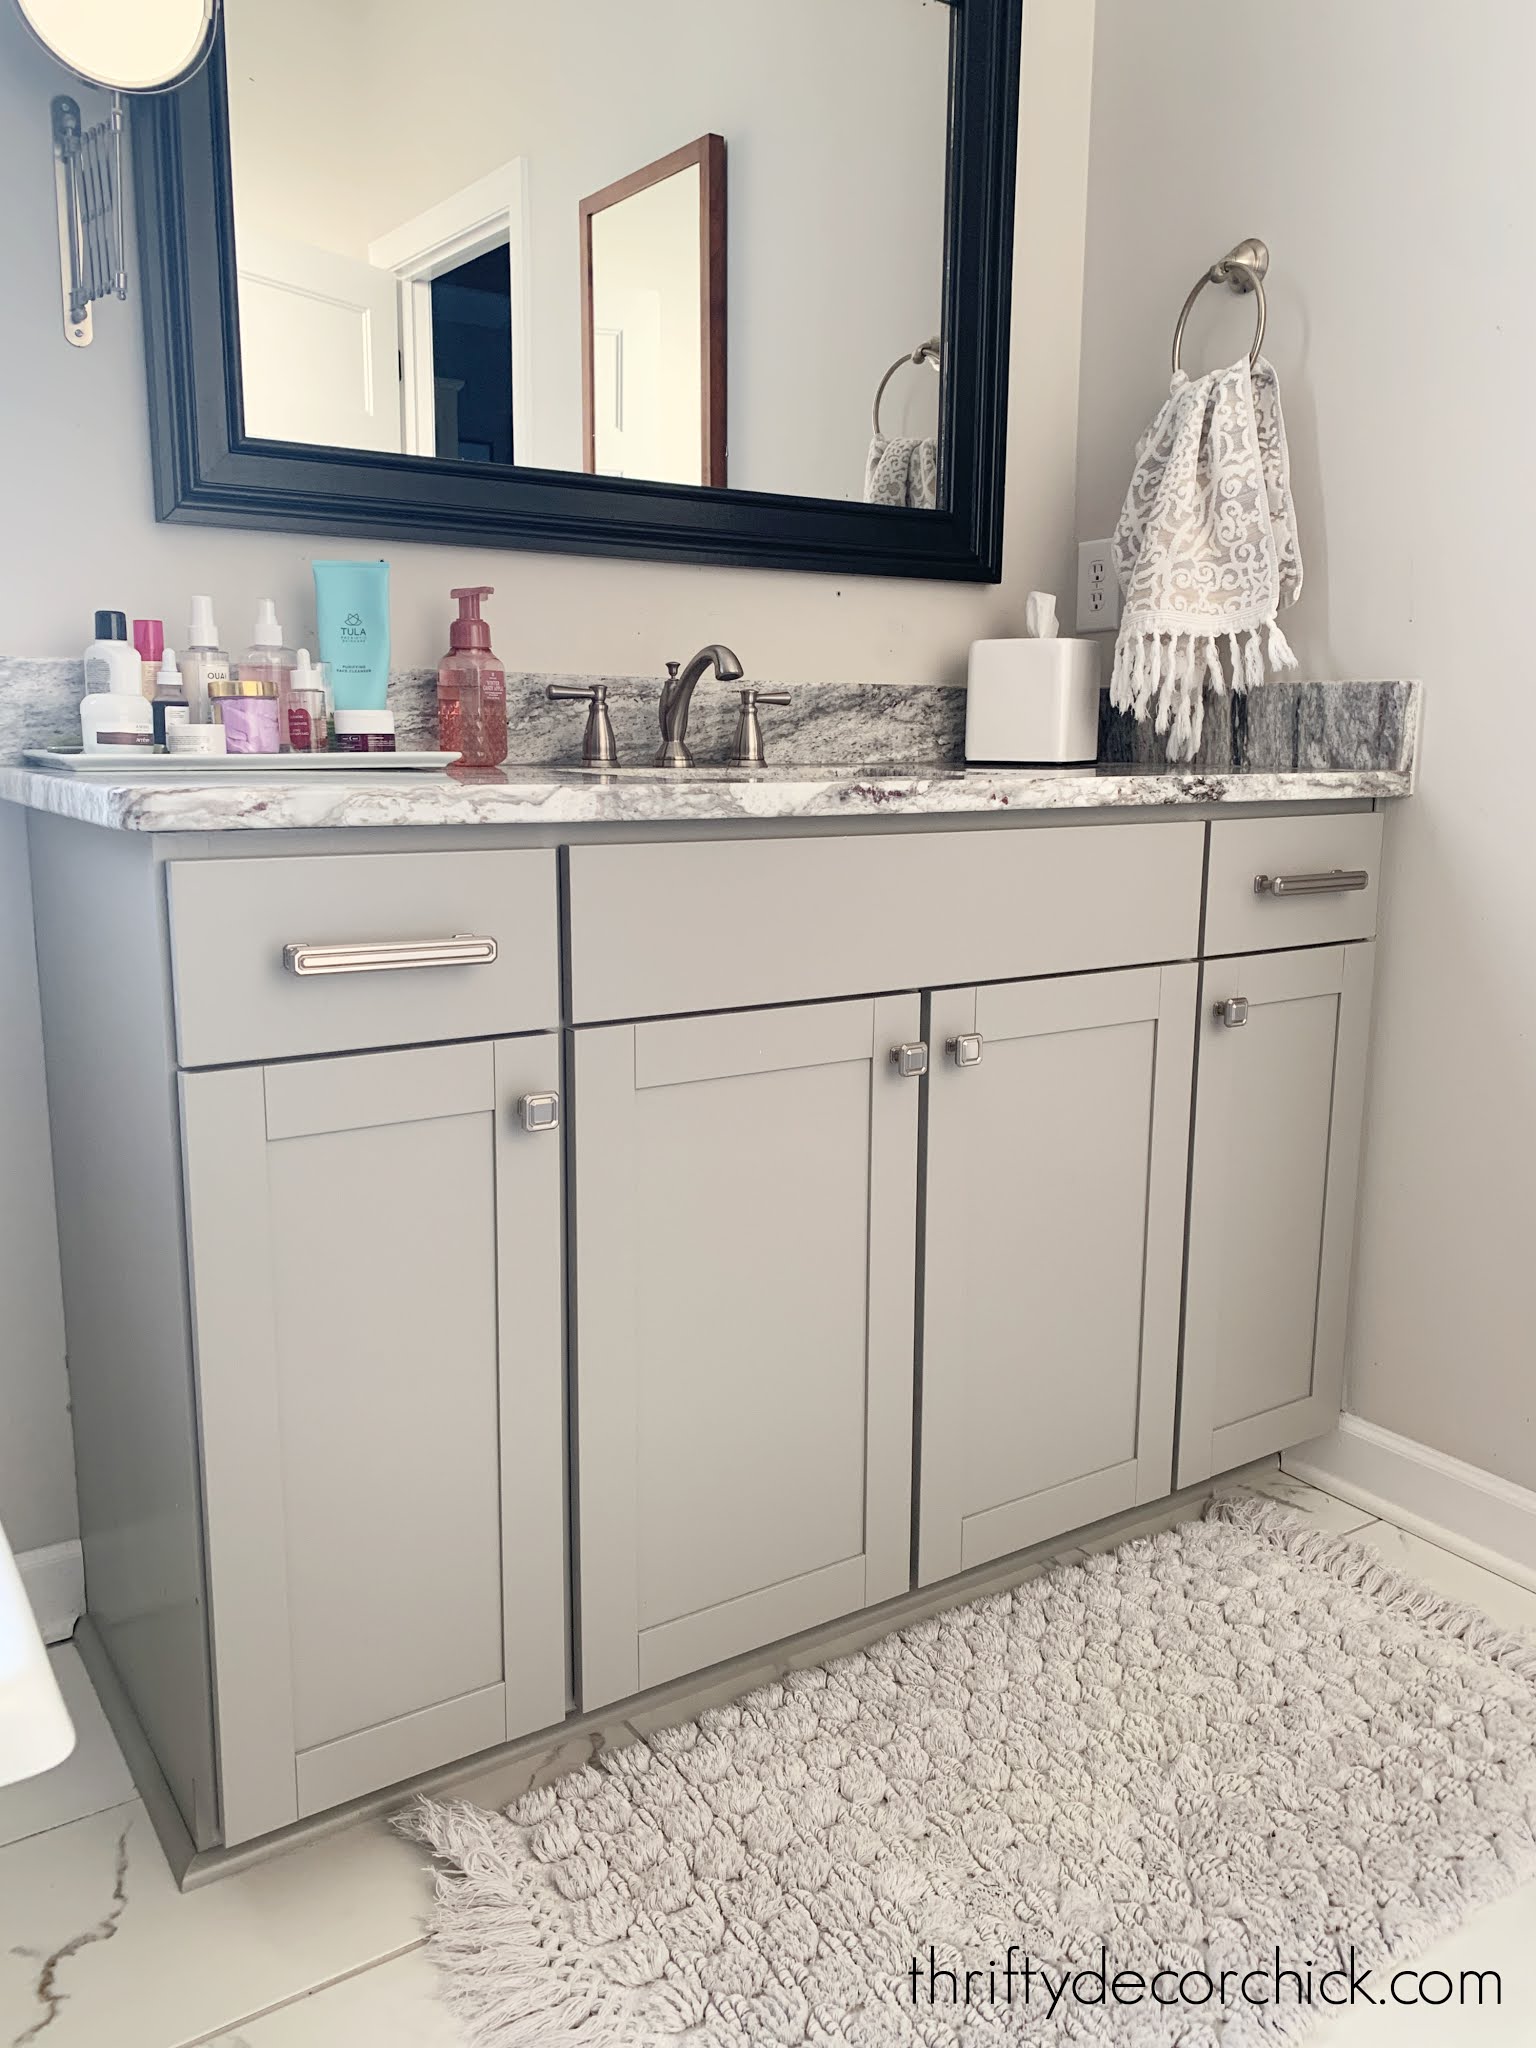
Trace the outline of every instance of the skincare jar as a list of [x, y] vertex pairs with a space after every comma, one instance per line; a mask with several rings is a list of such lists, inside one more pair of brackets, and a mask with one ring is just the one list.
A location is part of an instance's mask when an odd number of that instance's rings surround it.
[[223, 727], [228, 754], [275, 754], [279, 752], [279, 710], [277, 685], [271, 678], [248, 675], [237, 669], [228, 681], [209, 681], [209, 704], [213, 719]]

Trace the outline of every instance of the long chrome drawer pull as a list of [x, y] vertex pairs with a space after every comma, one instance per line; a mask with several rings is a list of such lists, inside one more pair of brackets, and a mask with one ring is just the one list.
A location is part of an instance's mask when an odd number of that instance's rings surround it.
[[449, 939], [328, 945], [289, 943], [283, 947], [283, 964], [287, 970], [299, 976], [345, 974], [424, 968], [491, 964], [498, 958], [498, 944], [494, 938], [457, 933]]
[[1256, 895], [1286, 896], [1359, 891], [1367, 889], [1370, 882], [1369, 872], [1361, 870], [1335, 870], [1323, 873], [1269, 876], [1261, 874], [1254, 877], [1254, 891]]

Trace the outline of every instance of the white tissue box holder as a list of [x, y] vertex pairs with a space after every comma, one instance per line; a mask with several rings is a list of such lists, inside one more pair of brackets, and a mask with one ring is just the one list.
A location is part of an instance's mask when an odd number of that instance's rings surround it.
[[965, 752], [967, 762], [1021, 765], [1087, 764], [1097, 760], [1099, 739], [1100, 642], [1083, 638], [1018, 638], [976, 641], [969, 650]]

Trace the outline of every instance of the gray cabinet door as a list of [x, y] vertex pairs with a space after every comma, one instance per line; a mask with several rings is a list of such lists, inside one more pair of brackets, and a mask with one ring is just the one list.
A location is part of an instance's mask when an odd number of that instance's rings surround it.
[[590, 1708], [906, 1590], [909, 1585], [918, 1081], [897, 1074], [890, 1048], [920, 1035], [916, 995], [581, 1029], [575, 1035], [575, 1356], [581, 1701]]
[[[1324, 1432], [1337, 1421], [1342, 1381], [1374, 947], [1364, 942], [1209, 961], [1204, 970], [1191, 1188], [1186, 1320], [1179, 1429], [1178, 1484], [1189, 1484]], [[1217, 1012], [1231, 998], [1246, 1004], [1246, 1021], [1228, 1025]]]
[[921, 1382], [919, 1580], [926, 1584], [1170, 1491], [1196, 980], [1193, 964], [949, 990], [932, 997]]
[[559, 1040], [550, 1035], [188, 1074], [181, 1079], [187, 1218], [202, 1446], [223, 1834], [230, 1845], [564, 1716], [566, 1701], [560, 1139], [521, 1128], [518, 1097], [558, 1088]]

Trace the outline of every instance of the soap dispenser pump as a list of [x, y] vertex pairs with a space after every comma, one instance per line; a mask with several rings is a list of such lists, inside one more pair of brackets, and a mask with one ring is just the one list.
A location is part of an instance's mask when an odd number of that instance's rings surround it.
[[459, 604], [459, 615], [450, 624], [450, 650], [439, 663], [437, 688], [439, 745], [441, 751], [458, 754], [464, 767], [495, 767], [505, 760], [508, 747], [505, 669], [491, 650], [488, 624], [481, 615], [481, 600], [494, 594], [492, 586], [456, 588], [449, 593]]

